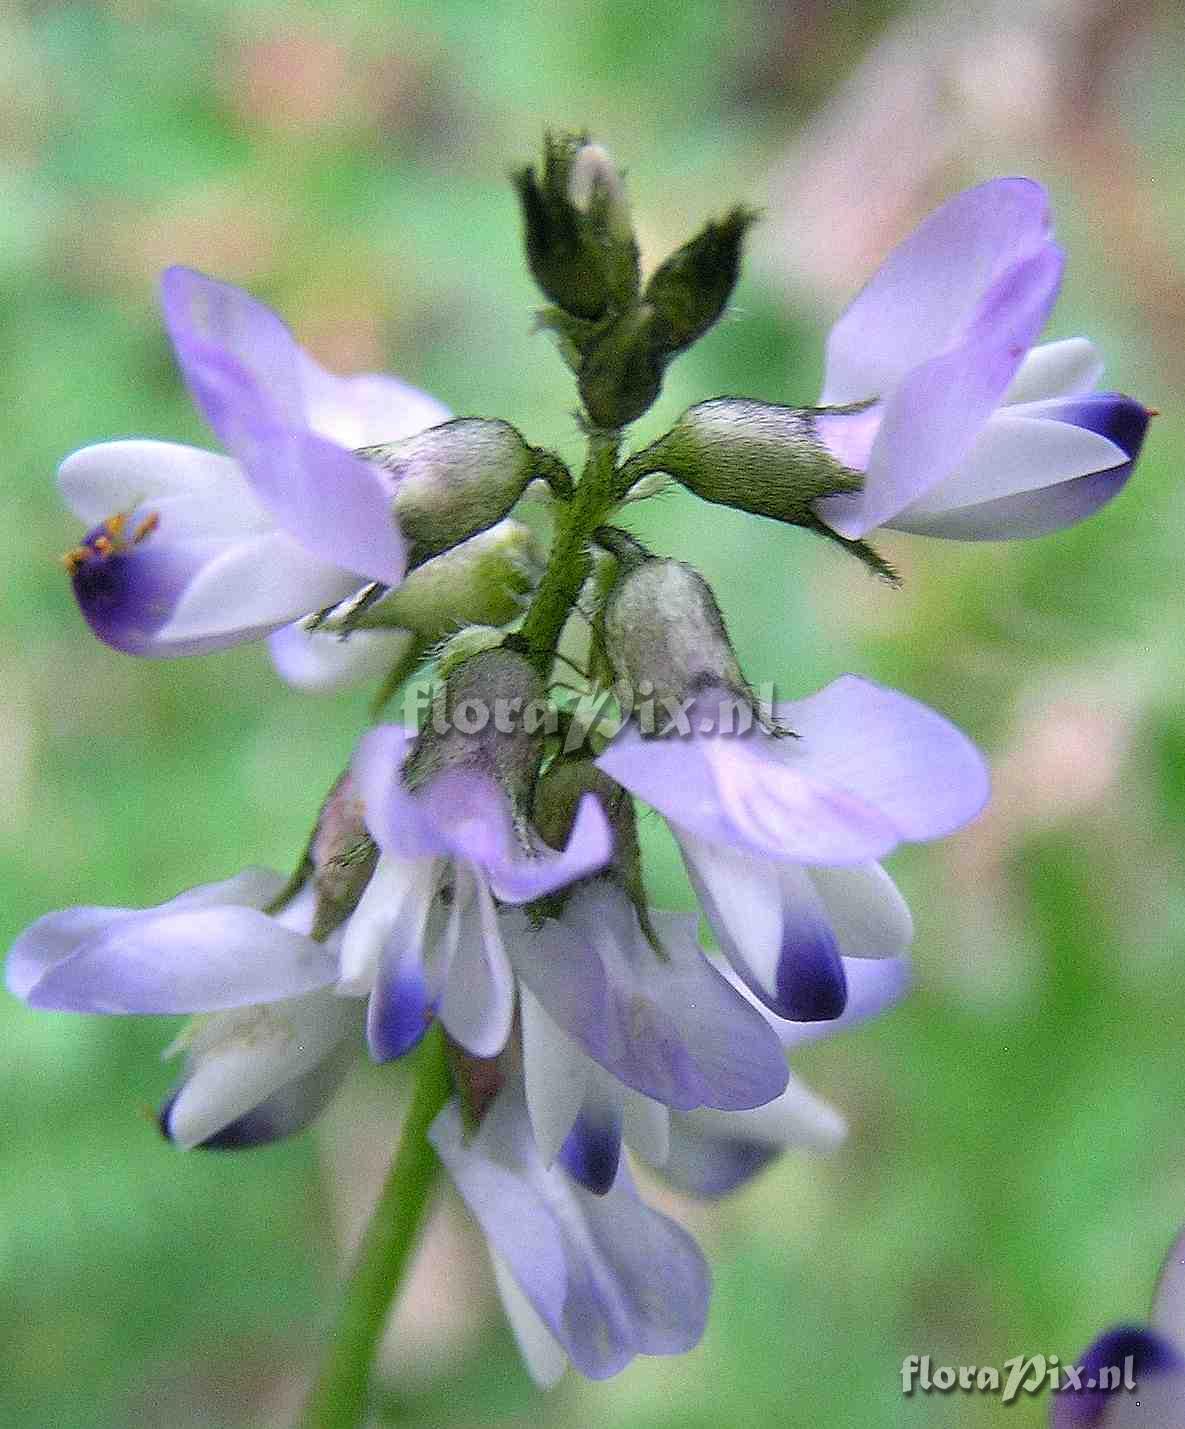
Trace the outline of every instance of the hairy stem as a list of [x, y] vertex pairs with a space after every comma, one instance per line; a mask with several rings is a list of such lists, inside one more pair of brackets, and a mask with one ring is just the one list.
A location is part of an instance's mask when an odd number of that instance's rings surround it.
[[355, 1429], [365, 1422], [371, 1368], [381, 1333], [407, 1270], [440, 1168], [425, 1133], [451, 1094], [452, 1086], [445, 1055], [444, 1038], [438, 1026], [427, 1033], [416, 1056], [414, 1091], [394, 1161], [364, 1237], [344, 1292], [332, 1343], [301, 1420], [302, 1429]]

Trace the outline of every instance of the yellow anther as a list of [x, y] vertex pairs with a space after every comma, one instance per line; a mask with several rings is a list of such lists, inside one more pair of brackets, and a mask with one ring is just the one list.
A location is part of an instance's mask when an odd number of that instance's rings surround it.
[[152, 512], [142, 519], [137, 526], [132, 537], [133, 544], [137, 544], [141, 542], [158, 529], [160, 522], [159, 513]]
[[129, 512], [119, 512], [105, 519], [103, 525], [108, 536], [118, 540], [127, 522]]

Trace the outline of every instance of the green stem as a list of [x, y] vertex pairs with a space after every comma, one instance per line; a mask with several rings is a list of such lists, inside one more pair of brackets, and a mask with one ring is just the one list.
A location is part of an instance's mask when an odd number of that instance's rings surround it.
[[605, 521], [617, 503], [617, 477], [616, 458], [620, 442], [620, 433], [593, 432], [590, 437], [585, 467], [571, 503], [561, 509], [548, 565], [519, 633], [537, 667], [547, 676], [565, 624], [577, 600], [590, 568], [588, 542], [594, 530]]
[[427, 1138], [427, 1129], [452, 1092], [442, 1033], [434, 1026], [427, 1034], [417, 1054], [414, 1091], [394, 1161], [365, 1235], [344, 1292], [335, 1333], [328, 1354], [305, 1408], [301, 1429], [355, 1429], [365, 1421], [371, 1368], [378, 1342], [410, 1261], [440, 1167]]

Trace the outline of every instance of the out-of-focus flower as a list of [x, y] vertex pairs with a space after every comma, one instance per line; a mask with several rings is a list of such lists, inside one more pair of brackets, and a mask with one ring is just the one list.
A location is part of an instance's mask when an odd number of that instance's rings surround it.
[[776, 706], [777, 721], [789, 734], [774, 736], [755, 723], [739, 734], [730, 721], [735, 695], [709, 686], [689, 705], [684, 737], [646, 737], [632, 721], [599, 758], [598, 766], [666, 816], [679, 842], [689, 873], [719, 944], [746, 985], [774, 1013], [796, 1021], [834, 1018], [843, 1010], [846, 994], [843, 957], [900, 957], [913, 939], [909, 911], [889, 876], [874, 862], [900, 843], [943, 837], [975, 817], [988, 797], [988, 771], [973, 744], [942, 716], [905, 696], [848, 674], [809, 698]]
[[1149, 413], [1141, 403], [1118, 394], [1093, 392], [1103, 366], [1092, 344], [1079, 338], [1031, 349], [1051, 310], [1060, 284], [1064, 256], [1052, 237], [1047, 194], [1032, 180], [1005, 177], [968, 190], [943, 205], [893, 252], [831, 330], [815, 434], [836, 460], [865, 477], [862, 492], [825, 497], [815, 504], [819, 517], [845, 539], [859, 538], [879, 526], [960, 539], [998, 539], [1038, 536], [1082, 520], [1117, 493], [1129, 476], [1143, 440]]
[[370, 580], [396, 585], [405, 573], [406, 548], [393, 513], [391, 482], [377, 466], [353, 454], [353, 448], [398, 440], [449, 418], [436, 400], [393, 378], [372, 374], [343, 378], [324, 371], [299, 346], [273, 311], [240, 290], [189, 270], [173, 267], [161, 280], [165, 320], [181, 369], [194, 401], [231, 456], [166, 442], [121, 440], [83, 448], [65, 460], [58, 476], [69, 507], [91, 528], [66, 559], [81, 610], [98, 638], [127, 653], [157, 656], [195, 654], [258, 638], [315, 610], [334, 604]]
[[554, 1384], [569, 1360], [580, 1373], [597, 1380], [618, 1373], [637, 1354], [665, 1355], [683, 1353], [698, 1343], [705, 1326], [710, 1283], [703, 1257], [687, 1233], [639, 1200], [627, 1167], [620, 1163], [610, 1188], [598, 1197], [576, 1184], [561, 1165], [545, 1166], [534, 1143], [521, 1081], [511, 1079], [494, 1100], [474, 1135], [468, 1137], [459, 1106], [454, 1102], [438, 1115], [429, 1137], [487, 1239], [502, 1300], [529, 1369], [539, 1384]]
[[246, 1146], [297, 1130], [316, 1114], [340, 1080], [348, 1038], [360, 1031], [361, 1009], [357, 1000], [336, 996], [338, 930], [322, 942], [311, 937], [318, 911], [318, 890], [310, 880], [274, 915], [263, 911], [281, 896], [286, 880], [268, 870], [251, 869], [225, 881], [195, 888], [153, 909], [78, 907], [43, 916], [17, 939], [6, 962], [7, 988], [34, 1008], [89, 1013], [201, 1014], [173, 1045], [188, 1054], [182, 1083], [160, 1113], [162, 1130], [179, 1145]]
[[1185, 1231], [1175, 1241], [1162, 1265], [1148, 1326], [1122, 1325], [1106, 1331], [1089, 1346], [1074, 1367], [1075, 1375], [1066, 1377], [1051, 1402], [1050, 1429], [1185, 1429]]

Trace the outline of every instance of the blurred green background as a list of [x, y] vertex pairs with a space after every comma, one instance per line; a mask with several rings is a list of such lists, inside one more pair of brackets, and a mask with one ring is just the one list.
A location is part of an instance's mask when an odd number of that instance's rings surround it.
[[[662, 403], [638, 431], [654, 434], [689, 402], [725, 392], [810, 403], [827, 323], [894, 242], [937, 202], [970, 181], [1022, 171], [1049, 184], [1071, 261], [1051, 335], [1091, 334], [1108, 354], [1109, 382], [1162, 409], [1132, 486], [1091, 524], [1033, 544], [970, 547], [897, 538], [884, 545], [907, 579], [898, 595], [806, 535], [670, 496], [637, 513], [637, 527], [657, 549], [696, 561], [715, 584], [750, 676], [794, 696], [855, 668], [935, 703], [984, 744], [995, 768], [996, 800], [976, 827], [892, 863], [916, 910], [917, 991], [892, 1017], [798, 1058], [795, 1068], [851, 1118], [850, 1144], [830, 1159], [790, 1155], [742, 1195], [710, 1210], [668, 1202], [705, 1242], [717, 1284], [705, 1343], [690, 1357], [639, 1362], [614, 1382], [535, 1394], [500, 1321], [479, 1239], [451, 1201], [438, 1215], [382, 1358], [386, 1422], [425, 1425], [837, 1426], [1043, 1424], [1046, 1402], [899, 1393], [902, 1358], [997, 1366], [1016, 1353], [1074, 1355], [1109, 1321], [1144, 1317], [1158, 1261], [1185, 1213], [1185, 726], [1180, 585], [1182, 416], [1175, 397], [1185, 375], [1185, 44], [1175, 3], [993, 0], [981, 7], [718, 2], [536, 7], [465, 0], [321, 5], [44, 1], [0, 9], [0, 512], [9, 536], [0, 642], [0, 848], [5, 943], [38, 914], [76, 902], [147, 904], [255, 861], [288, 868], [365, 718], [366, 693], [320, 700], [281, 688], [259, 647], [175, 664], [129, 660], [89, 639], [55, 559], [78, 535], [53, 493], [56, 462], [79, 444], [132, 434], [207, 441], [177, 377], [155, 308], [155, 274], [178, 260], [243, 284], [276, 305], [326, 366], [397, 371], [464, 414], [506, 417], [537, 442], [578, 454], [574, 388], [546, 338], [535, 335], [507, 168], [535, 156], [545, 124], [589, 127], [627, 168], [645, 259], [654, 264], [704, 220], [739, 199], [765, 208], [747, 272], [726, 321], [671, 371]], [[291, 1422], [331, 1309], [342, 1257], [358, 1232], [399, 1125], [400, 1071], [363, 1067], [315, 1133], [243, 1157], [174, 1153], [141, 1114], [168, 1088], [170, 1021], [36, 1015], [0, 999], [0, 1311], [5, 1349], [0, 1422], [26, 1426], [281, 1426]], [[669, 905], [688, 900], [671, 852], [654, 839], [654, 889]]]

